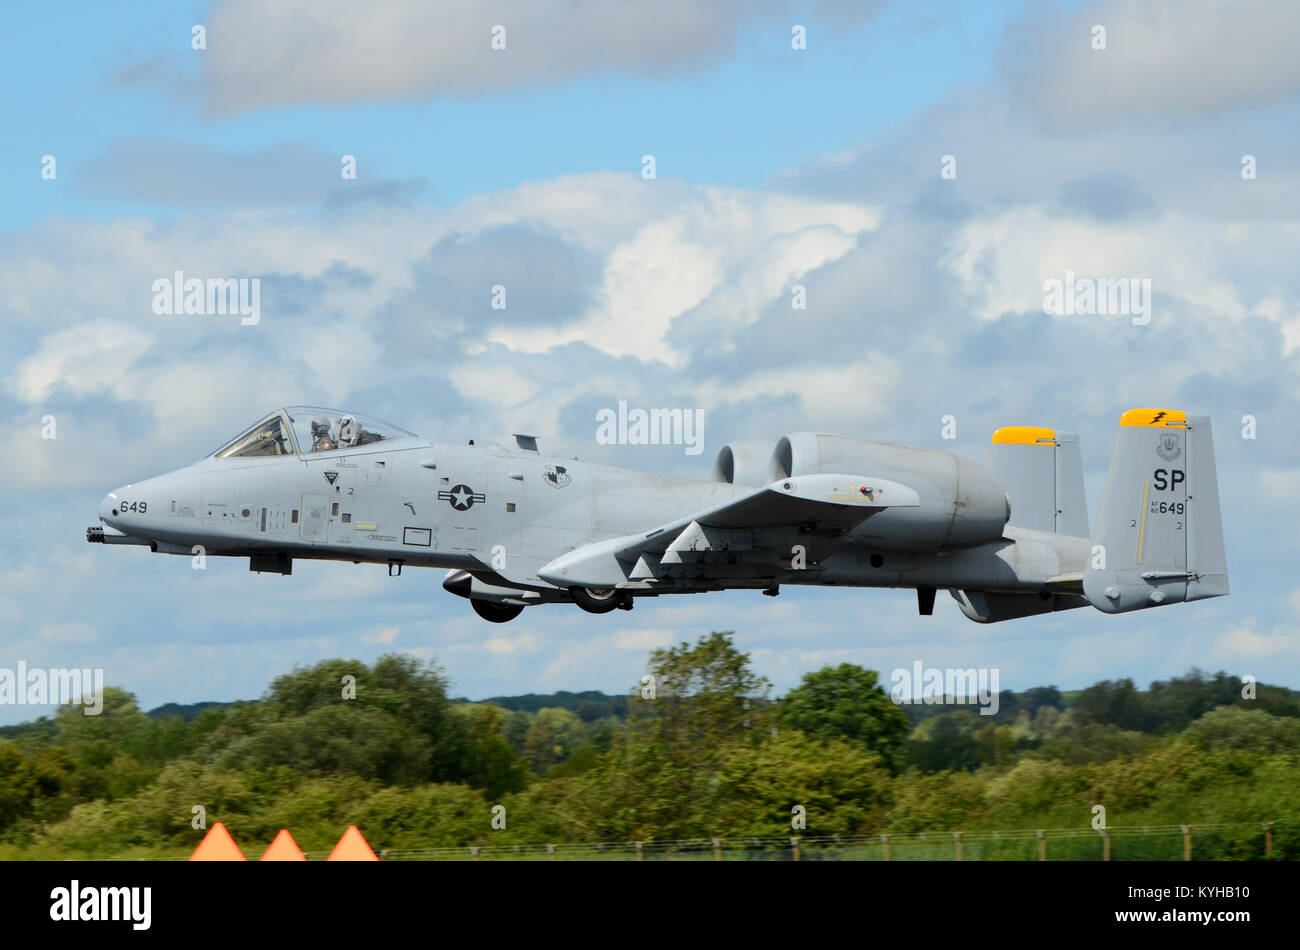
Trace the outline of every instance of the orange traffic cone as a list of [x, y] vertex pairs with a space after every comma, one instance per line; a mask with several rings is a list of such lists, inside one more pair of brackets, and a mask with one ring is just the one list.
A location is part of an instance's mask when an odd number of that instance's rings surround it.
[[217, 821], [210, 829], [189, 859], [193, 861], [246, 861], [246, 858], [222, 823]]
[[350, 825], [344, 833], [329, 856], [327, 861], [379, 861], [377, 857], [355, 825]]
[[287, 829], [282, 829], [259, 860], [264, 861], [306, 861], [305, 855], [297, 845], [295, 840]]

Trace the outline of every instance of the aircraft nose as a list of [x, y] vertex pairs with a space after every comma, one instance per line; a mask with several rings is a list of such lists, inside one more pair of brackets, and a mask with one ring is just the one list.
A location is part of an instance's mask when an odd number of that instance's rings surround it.
[[113, 524], [120, 516], [118, 505], [126, 490], [129, 486], [124, 486], [108, 493], [100, 503], [98, 514], [101, 521], [108, 524]]

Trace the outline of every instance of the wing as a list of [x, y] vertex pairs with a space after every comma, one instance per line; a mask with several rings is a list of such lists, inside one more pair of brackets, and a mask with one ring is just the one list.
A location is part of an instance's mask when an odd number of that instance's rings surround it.
[[746, 554], [771, 555], [793, 537], [814, 536], [823, 539], [840, 539], [873, 514], [890, 507], [919, 507], [919, 496], [914, 490], [890, 480], [859, 475], [815, 474], [776, 481], [718, 505], [639, 534], [595, 542], [563, 554], [538, 570], [538, 578], [558, 586], [613, 587], [652, 583], [657, 579], [677, 572], [687, 562], [700, 564]]

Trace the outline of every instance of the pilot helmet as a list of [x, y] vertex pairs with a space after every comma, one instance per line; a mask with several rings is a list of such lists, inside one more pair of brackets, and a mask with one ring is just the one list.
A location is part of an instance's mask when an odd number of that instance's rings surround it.
[[328, 436], [330, 428], [329, 420], [325, 417], [317, 416], [311, 422], [311, 429], [313, 437]]

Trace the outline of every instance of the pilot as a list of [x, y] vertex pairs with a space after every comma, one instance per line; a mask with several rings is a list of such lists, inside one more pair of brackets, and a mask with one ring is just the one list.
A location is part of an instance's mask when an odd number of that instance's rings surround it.
[[337, 448], [337, 444], [330, 434], [330, 423], [326, 417], [315, 417], [311, 423], [311, 431], [313, 439], [312, 452], [329, 451]]

